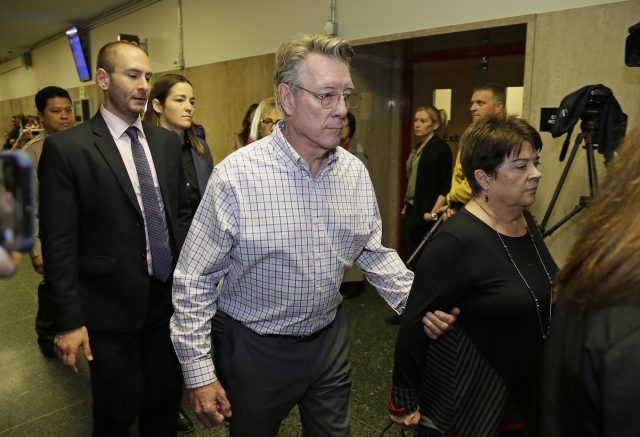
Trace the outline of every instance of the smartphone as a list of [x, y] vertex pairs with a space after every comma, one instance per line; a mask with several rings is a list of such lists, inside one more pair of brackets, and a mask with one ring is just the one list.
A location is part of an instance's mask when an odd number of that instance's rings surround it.
[[14, 251], [27, 252], [33, 247], [34, 239], [34, 211], [33, 168], [30, 156], [24, 152], [17, 151], [0, 152], [0, 244], [6, 251]]
[[35, 137], [41, 133], [41, 130], [39, 129], [33, 129], [30, 131], [32, 138]]

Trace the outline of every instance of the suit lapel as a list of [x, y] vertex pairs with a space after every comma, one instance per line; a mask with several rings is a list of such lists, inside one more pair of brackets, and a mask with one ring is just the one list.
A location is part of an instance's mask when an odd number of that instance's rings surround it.
[[91, 120], [94, 138], [96, 146], [110, 167], [129, 200], [139, 213], [142, 214], [131, 181], [121, 156], [106, 124], [99, 112]]

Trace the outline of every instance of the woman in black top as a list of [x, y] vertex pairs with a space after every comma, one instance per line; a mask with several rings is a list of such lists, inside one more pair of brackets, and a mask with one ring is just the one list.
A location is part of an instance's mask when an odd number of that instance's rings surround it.
[[182, 161], [185, 172], [189, 199], [192, 209], [192, 216], [194, 215], [205, 189], [209, 177], [213, 169], [213, 162], [210, 150], [204, 139], [198, 137], [194, 128], [193, 117], [195, 106], [195, 100], [193, 88], [187, 78], [178, 74], [169, 74], [159, 78], [154, 84], [149, 95], [149, 107], [144, 116], [144, 121], [161, 126], [175, 132], [183, 141]]
[[409, 258], [433, 224], [432, 211], [439, 195], [445, 196], [450, 190], [452, 170], [452, 154], [448, 144], [436, 135], [437, 131], [445, 126], [447, 121], [445, 112], [431, 106], [417, 108], [414, 118], [414, 133], [421, 141], [415, 145], [407, 161], [407, 170], [408, 182], [404, 205], [402, 213], [404, 217], [404, 236], [405, 258]]
[[[178, 74], [169, 74], [159, 78], [154, 84], [151, 89], [148, 101], [149, 106], [144, 116], [144, 121], [160, 126], [173, 131], [183, 140], [182, 151], [182, 162], [184, 170], [189, 201], [192, 210], [191, 219], [194, 216], [203, 194], [209, 177], [213, 169], [213, 162], [210, 150], [204, 139], [197, 136], [193, 120], [193, 114], [195, 107], [195, 100], [193, 87], [186, 77]], [[177, 420], [179, 431], [188, 432], [193, 431], [193, 423], [181, 408]], [[222, 332], [224, 320], [219, 317], [213, 320], [213, 329]]]
[[[461, 138], [463, 171], [470, 184], [474, 197], [461, 211], [446, 222], [426, 247], [417, 267], [415, 280], [402, 319], [396, 347], [391, 405], [392, 419], [405, 426], [419, 426], [417, 435], [492, 436], [524, 429], [535, 382], [537, 367], [547, 333], [551, 309], [551, 283], [556, 267], [531, 216], [526, 210], [533, 202], [540, 177], [538, 152], [542, 146], [539, 134], [525, 120], [504, 116], [494, 116], [479, 121], [468, 128]], [[462, 311], [453, 330], [433, 342], [424, 335], [421, 319], [425, 311], [448, 310], [457, 305]]]
[[557, 300], [549, 340], [546, 346], [542, 378], [539, 388], [540, 395], [531, 436], [552, 437], [637, 436], [640, 432], [640, 419], [638, 412], [640, 401], [640, 284], [640, 218], [636, 209], [640, 203], [640, 124], [626, 138], [608, 169], [606, 179], [600, 186], [583, 219], [583, 225], [566, 262], [557, 279]]

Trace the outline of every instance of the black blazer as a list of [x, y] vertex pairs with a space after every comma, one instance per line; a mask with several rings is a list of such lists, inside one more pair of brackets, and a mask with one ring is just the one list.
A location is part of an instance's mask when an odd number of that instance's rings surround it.
[[590, 437], [613, 436], [637, 436], [640, 423], [637, 412], [640, 401], [640, 379], [637, 372], [640, 367], [640, 301], [622, 301], [589, 310], [581, 310], [560, 298], [554, 310], [550, 333], [546, 344], [542, 372], [528, 433], [532, 437]]
[[[90, 121], [46, 139], [38, 170], [40, 181], [40, 230], [44, 257], [47, 266], [45, 276], [48, 296], [54, 311], [55, 329], [59, 331], [69, 330], [85, 325], [90, 329], [108, 332], [133, 332], [139, 330], [144, 323], [149, 301], [149, 278], [146, 257], [146, 243], [143, 217], [125, 166], [103, 118], [99, 112]], [[190, 210], [187, 201], [184, 174], [181, 162], [180, 141], [173, 132], [143, 123], [143, 128], [153, 159], [164, 203], [173, 257], [175, 263], [187, 232]], [[170, 283], [163, 297], [170, 305]]]
[[428, 224], [422, 220], [423, 213], [431, 211], [439, 195], [445, 196], [449, 191], [451, 186], [452, 168], [452, 154], [448, 144], [435, 134], [425, 146], [422, 152], [418, 166], [414, 197], [413, 211], [417, 216], [416, 220], [420, 223]]
[[204, 148], [205, 152], [205, 156], [201, 156], [191, 147], [191, 155], [193, 160], [197, 181], [201, 198], [203, 196], [209, 178], [213, 170], [214, 166], [210, 149], [207, 143], [201, 138], [199, 138]]

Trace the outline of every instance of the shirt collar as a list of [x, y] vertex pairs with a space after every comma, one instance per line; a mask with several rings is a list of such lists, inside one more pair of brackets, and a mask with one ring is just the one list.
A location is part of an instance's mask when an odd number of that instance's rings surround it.
[[[285, 124], [285, 120], [281, 120], [275, 127], [271, 136], [277, 154], [281, 157], [295, 165], [299, 166], [308, 170], [308, 164], [295, 150], [281, 132]], [[326, 167], [331, 168], [339, 160], [340, 149], [338, 146], [329, 156], [326, 163]]]
[[[102, 105], [100, 108], [100, 112], [111, 134], [114, 139], [118, 139], [125, 135], [125, 131], [130, 125], [120, 118], [111, 112]], [[145, 137], [140, 116], [139, 115], [132, 125], [139, 129], [138, 137]]]

